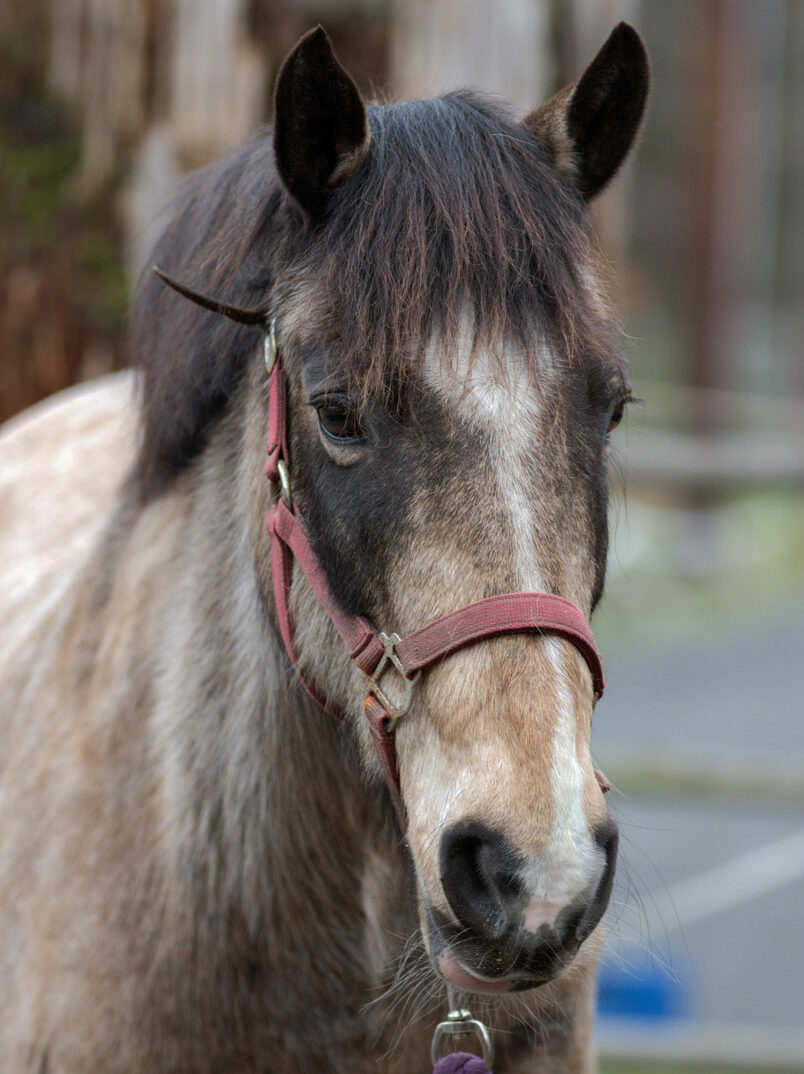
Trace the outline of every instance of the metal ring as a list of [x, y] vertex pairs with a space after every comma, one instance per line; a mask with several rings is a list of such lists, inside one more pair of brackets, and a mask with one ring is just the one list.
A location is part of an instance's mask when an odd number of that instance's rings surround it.
[[486, 1026], [479, 1020], [472, 1018], [470, 1011], [457, 1009], [449, 1012], [446, 1020], [438, 1024], [433, 1035], [431, 1050], [431, 1060], [435, 1066], [441, 1057], [441, 1044], [445, 1037], [457, 1037], [469, 1035], [474, 1035], [479, 1042], [481, 1050], [481, 1057], [486, 1065], [490, 1068], [494, 1061], [494, 1049], [490, 1034]]
[[275, 319], [272, 319], [264, 340], [264, 359], [266, 371], [270, 375], [275, 367], [278, 351], [275, 329]]
[[292, 508], [292, 493], [289, 472], [286, 464], [284, 460], [280, 459], [277, 463], [277, 471], [279, 479], [280, 490], [280, 494], [283, 501], [288, 508]]

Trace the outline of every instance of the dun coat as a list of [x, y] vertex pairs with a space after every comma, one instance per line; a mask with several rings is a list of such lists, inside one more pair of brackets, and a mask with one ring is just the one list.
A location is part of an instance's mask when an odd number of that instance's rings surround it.
[[[346, 717], [341, 724], [321, 713], [298, 686], [277, 633], [264, 514], [276, 493], [262, 475], [268, 408], [262, 330], [202, 311], [146, 275], [133, 318], [138, 371], [70, 392], [12, 422], [1, 435], [3, 606], [0, 629], [0, 1071], [127, 1074], [426, 1070], [432, 1027], [446, 1009], [446, 978], [495, 1032], [498, 1071], [590, 1071], [595, 962], [616, 853], [616, 827], [607, 812], [588, 752], [594, 692], [587, 667], [572, 646], [555, 637], [501, 637], [451, 657], [423, 676], [396, 739], [410, 830], [401, 838], [361, 715], [365, 685], [301, 575], [291, 595], [300, 665], [317, 692]], [[319, 559], [342, 606], [400, 634], [478, 598], [518, 589], [558, 592], [590, 614], [602, 591], [606, 560], [606, 444], [630, 394], [587, 220], [587, 204], [613, 176], [635, 138], [647, 92], [648, 64], [637, 33], [621, 23], [578, 83], [520, 122], [499, 103], [473, 93], [367, 109], [319, 29], [305, 36], [288, 58], [277, 83], [275, 128], [190, 179], [178, 195], [154, 259], [190, 286], [274, 318], [289, 382], [291, 480]]]

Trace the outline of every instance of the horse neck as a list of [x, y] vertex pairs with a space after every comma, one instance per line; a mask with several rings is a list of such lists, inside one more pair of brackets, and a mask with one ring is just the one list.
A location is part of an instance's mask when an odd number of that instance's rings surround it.
[[265, 400], [239, 405], [218, 425], [199, 464], [182, 476], [174, 490], [144, 510], [163, 514], [161, 527], [172, 570], [158, 581], [164, 643], [158, 659], [153, 729], [161, 773], [163, 829], [173, 834], [177, 877], [192, 877], [199, 897], [242, 912], [249, 927], [259, 932], [266, 919], [288, 925], [309, 913], [325, 931], [327, 914], [361, 916], [360, 891], [369, 856], [398, 854], [380, 792], [366, 787], [351, 730], [320, 711], [296, 683], [272, 618], [268, 541], [262, 521], [271, 495], [262, 472]]

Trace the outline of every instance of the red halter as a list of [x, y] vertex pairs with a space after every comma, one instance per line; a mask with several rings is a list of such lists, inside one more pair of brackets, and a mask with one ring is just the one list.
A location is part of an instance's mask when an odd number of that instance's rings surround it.
[[[333, 596], [326, 577], [311, 546], [302, 518], [293, 502], [288, 469], [287, 423], [287, 385], [272, 326], [265, 342], [266, 365], [270, 373], [269, 434], [266, 476], [279, 486], [279, 497], [266, 515], [266, 525], [271, 538], [273, 588], [280, 629], [286, 651], [304, 688], [324, 710], [339, 719], [343, 717], [329, 708], [306, 683], [299, 670], [293, 642], [294, 633], [288, 606], [295, 559], [340, 635], [353, 661], [367, 678], [364, 708], [380, 764], [404, 834], [408, 824], [401, 792], [394, 737], [395, 726], [408, 709], [419, 674], [448, 655], [490, 637], [521, 632], [553, 633], [569, 641], [579, 650], [591, 672], [596, 699], [603, 695], [604, 683], [601, 660], [590, 627], [579, 609], [570, 601], [554, 594], [527, 592], [510, 593], [477, 601], [431, 622], [403, 637], [378, 631], [364, 618], [344, 612]], [[394, 706], [381, 687], [381, 678], [392, 665], [406, 686], [402, 703]], [[596, 773], [604, 791], [609, 788], [602, 776]]]

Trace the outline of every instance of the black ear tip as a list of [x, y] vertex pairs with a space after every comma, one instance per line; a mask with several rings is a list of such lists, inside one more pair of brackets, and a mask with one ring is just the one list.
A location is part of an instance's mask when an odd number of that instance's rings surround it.
[[629, 23], [621, 20], [614, 28], [611, 33], [610, 37], [618, 37], [625, 41], [637, 44], [641, 44], [641, 37], [634, 27]]
[[276, 113], [280, 112], [279, 99], [293, 93], [291, 86], [309, 71], [326, 70], [332, 67], [334, 58], [329, 37], [320, 24], [305, 32], [286, 56], [276, 80], [275, 93]]
[[613, 29], [608, 40], [612, 41], [616, 40], [629, 47], [637, 48], [644, 51], [644, 47], [641, 36], [635, 28], [630, 24], [624, 21], [620, 21]]
[[623, 59], [633, 65], [640, 65], [647, 68], [649, 64], [647, 51], [642, 37], [634, 27], [625, 21], [621, 21], [613, 29], [604, 48], [612, 47], [617, 49]]
[[293, 51], [297, 55], [304, 54], [311, 58], [328, 56], [332, 54], [332, 46], [328, 35], [320, 23], [309, 30], [301, 37]]

